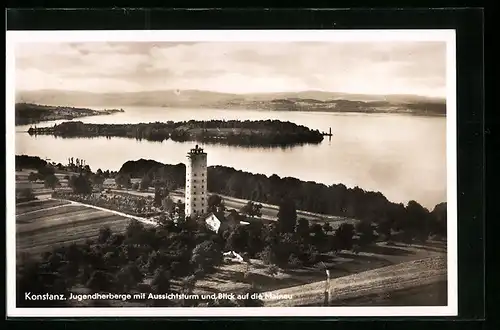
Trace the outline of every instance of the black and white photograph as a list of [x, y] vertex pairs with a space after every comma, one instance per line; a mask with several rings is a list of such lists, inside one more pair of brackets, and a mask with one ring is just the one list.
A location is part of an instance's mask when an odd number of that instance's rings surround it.
[[8, 312], [14, 316], [431, 316], [457, 315], [457, 267], [455, 37], [454, 30], [315, 30], [223, 31], [57, 31], [7, 32], [7, 219], [7, 246]]

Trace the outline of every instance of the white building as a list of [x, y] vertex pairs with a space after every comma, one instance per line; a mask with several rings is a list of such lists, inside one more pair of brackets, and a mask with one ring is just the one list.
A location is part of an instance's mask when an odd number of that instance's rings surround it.
[[186, 164], [186, 175], [185, 198], [185, 213], [186, 217], [193, 215], [206, 214], [208, 208], [207, 183], [207, 155], [202, 148], [199, 148], [197, 144], [194, 149], [191, 149], [187, 156], [188, 160]]

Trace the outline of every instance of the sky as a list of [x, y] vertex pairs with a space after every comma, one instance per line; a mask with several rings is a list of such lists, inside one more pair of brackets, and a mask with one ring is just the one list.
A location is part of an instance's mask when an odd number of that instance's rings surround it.
[[51, 89], [96, 92], [130, 92], [160, 90], [182, 90], [191, 89], [231, 93], [287, 92], [312, 90], [367, 94], [410, 94], [437, 97], [446, 97], [446, 42], [282, 42], [276, 43], [238, 42], [160, 43], [142, 42], [40, 43], [20, 43], [15, 46], [16, 90], [36, 90]]

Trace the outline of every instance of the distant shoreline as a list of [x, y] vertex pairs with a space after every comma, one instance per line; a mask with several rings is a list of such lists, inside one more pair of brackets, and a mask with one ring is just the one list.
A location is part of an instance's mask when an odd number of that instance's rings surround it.
[[56, 120], [72, 120], [77, 118], [93, 116], [108, 115], [112, 115], [110, 114], [125, 112], [123, 109], [115, 109], [95, 110], [88, 108], [82, 108], [66, 106], [57, 106], [43, 105], [31, 103], [16, 103], [15, 108], [15, 125], [18, 126], [42, 123], [44, 122]]
[[[336, 114], [365, 114], [369, 115], [376, 114], [399, 115], [405, 115], [419, 117], [441, 117], [446, 118], [446, 113], [430, 113], [399, 110], [398, 111], [382, 110], [373, 110], [369, 111], [361, 110], [347, 110], [349, 111], [330, 109], [329, 110], [323, 109], [273, 109], [258, 108], [244, 107], [235, 107], [227, 108], [219, 107], [221, 108], [211, 107], [192, 107], [195, 109], [203, 111], [214, 110], [225, 110], [230, 111], [234, 110], [268, 112], [296, 112], [313, 113]], [[184, 107], [173, 106], [159, 106], [159, 108], [182, 109]], [[143, 107], [155, 108], [158, 106], [148, 105]]]
[[122, 106], [188, 108], [199, 109], [208, 108], [230, 110], [234, 109], [279, 111], [332, 112], [387, 113], [397, 113], [414, 114], [425, 116], [446, 115], [446, 99], [413, 95], [370, 95], [315, 91], [239, 94], [223, 93], [195, 90], [183, 90], [179, 91], [167, 90], [120, 93], [93, 93], [72, 91], [50, 90], [42, 91], [22, 91], [18, 93], [17, 99], [26, 102], [52, 104], [99, 106], [108, 106], [120, 104]]

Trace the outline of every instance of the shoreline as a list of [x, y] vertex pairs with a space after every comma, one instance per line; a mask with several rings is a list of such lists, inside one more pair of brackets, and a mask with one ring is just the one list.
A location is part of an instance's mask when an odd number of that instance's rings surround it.
[[109, 109], [97, 110], [83, 107], [59, 106], [46, 105], [30, 103], [15, 103], [15, 127], [21, 126], [34, 125], [41, 123], [59, 120], [67, 120], [71, 121], [75, 119], [86, 117], [111, 115], [117, 113], [121, 113], [125, 112], [123, 108], [117, 109]]
[[28, 129], [28, 135], [50, 135], [63, 138], [108, 137], [124, 137], [139, 140], [145, 140], [155, 142], [161, 142], [170, 139], [177, 142], [183, 142], [194, 141], [204, 143], [220, 143], [229, 145], [248, 146], [290, 146], [304, 144], [318, 144], [324, 140], [325, 133], [286, 121], [272, 120], [247, 120], [243, 121], [237, 120], [209, 120], [201, 121], [189, 120], [191, 121], [165, 122], [167, 123], [156, 122], [129, 124], [98, 124], [84, 123], [80, 121], [67, 121], [57, 125]]

